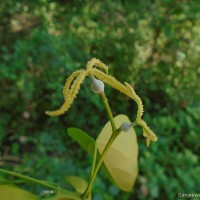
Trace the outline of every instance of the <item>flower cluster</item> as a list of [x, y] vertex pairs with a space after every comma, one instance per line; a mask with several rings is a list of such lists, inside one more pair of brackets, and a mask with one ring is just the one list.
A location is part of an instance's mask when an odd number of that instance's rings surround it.
[[[77, 95], [80, 89], [80, 87], [86, 77], [88, 76], [94, 81], [98, 82], [97, 78], [98, 79], [114, 88], [115, 89], [124, 94], [136, 102], [138, 107], [137, 114], [135, 121], [133, 123], [142, 127], [143, 131], [143, 136], [146, 137], [146, 143], [148, 147], [150, 143], [150, 141], [157, 141], [157, 137], [156, 136], [153, 132], [142, 119], [143, 111], [143, 106], [142, 102], [140, 98], [135, 92], [133, 88], [130, 84], [125, 82], [124, 84], [123, 84], [112, 76], [108, 75], [108, 67], [98, 59], [94, 58], [88, 62], [85, 70], [78, 70], [71, 74], [68, 79], [67, 79], [63, 89], [64, 102], [63, 104], [58, 110], [54, 111], [46, 111], [46, 114], [51, 116], [55, 116], [64, 114], [69, 109]], [[94, 85], [90, 86], [99, 93], [98, 92], [98, 88]], [[101, 81], [97, 84], [101, 85]]]

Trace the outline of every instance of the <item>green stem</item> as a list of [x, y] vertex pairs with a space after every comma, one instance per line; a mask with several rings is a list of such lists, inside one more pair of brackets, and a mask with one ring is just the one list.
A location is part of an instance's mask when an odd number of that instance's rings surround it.
[[110, 108], [107, 98], [105, 94], [106, 93], [101, 93], [100, 95], [105, 106], [109, 119], [110, 120], [113, 132], [113, 133], [116, 132], [117, 129], [115, 124], [113, 115]]
[[97, 145], [95, 141], [94, 151], [93, 154], [93, 158], [91, 171], [90, 178], [90, 180], [94, 172], [96, 163], [97, 153]]
[[91, 191], [93, 183], [100, 167], [102, 163], [107, 152], [114, 141], [115, 139], [118, 135], [120, 131], [121, 130], [117, 129], [115, 124], [113, 115], [110, 108], [107, 98], [105, 94], [106, 93], [101, 93], [100, 95], [105, 106], [107, 114], [111, 123], [112, 129], [113, 130], [112, 134], [103, 151], [95, 168], [92, 174], [88, 185], [83, 195], [83, 200], [85, 200], [88, 196]]
[[99, 160], [95, 168], [94, 172], [91, 177], [90, 181], [84, 193], [83, 200], [85, 200], [87, 197], [89, 193], [90, 192], [95, 178], [102, 163], [106, 154], [113, 142], [117, 136], [117, 134], [112, 134], [106, 146], [103, 151]]
[[40, 180], [26, 176], [15, 172], [9, 171], [4, 169], [0, 169], [0, 172], [11, 175], [18, 177], [27, 181], [39, 184], [52, 189], [57, 190], [58, 188], [47, 182], [42, 180]]

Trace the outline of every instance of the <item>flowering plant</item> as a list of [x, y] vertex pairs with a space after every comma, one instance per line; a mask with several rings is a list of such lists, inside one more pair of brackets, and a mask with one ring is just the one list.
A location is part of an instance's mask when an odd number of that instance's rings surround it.
[[[138, 153], [138, 147], [136, 135], [133, 127], [137, 125], [141, 126], [143, 130], [143, 135], [146, 139], [147, 146], [149, 146], [151, 141], [157, 141], [157, 137], [142, 119], [143, 111], [143, 105], [141, 99], [135, 92], [132, 86], [128, 83], [123, 84], [108, 74], [108, 67], [98, 59], [94, 58], [88, 62], [85, 70], [77, 70], [67, 79], [63, 89], [64, 102], [58, 110], [52, 111], [46, 111], [46, 114], [50, 116], [56, 116], [61, 115], [68, 111], [77, 95], [84, 80], [88, 76], [91, 80], [91, 87], [92, 91], [100, 96], [104, 105], [109, 121], [104, 127], [101, 132], [95, 140], [87, 134], [79, 129], [75, 128], [69, 128], [68, 133], [75, 141], [79, 143], [81, 147], [89, 153], [93, 158], [90, 177], [88, 182], [79, 177], [73, 176], [68, 177], [68, 182], [74, 187], [75, 191], [72, 192], [55, 184], [53, 184], [43, 180], [39, 180], [14, 172], [3, 169], [0, 169], [0, 172], [12, 175], [18, 178], [21, 180], [38, 184], [50, 189], [51, 190], [43, 190], [40, 195], [36, 195], [9, 184], [14, 182], [6, 180], [2, 178], [0, 188], [0, 196], [7, 200], [7, 199], [18, 200], [35, 200], [39, 199], [52, 200], [66, 200], [68, 199], [77, 200], [81, 199], [88, 200], [92, 198], [92, 187], [96, 176], [102, 164], [104, 164], [105, 168], [108, 173], [111, 180], [121, 189], [128, 192], [132, 189], [138, 173], [138, 163], [137, 159]], [[104, 82], [123, 94], [127, 96], [137, 103], [137, 112], [136, 119], [132, 121], [125, 115], [120, 114], [114, 118], [104, 91]]]

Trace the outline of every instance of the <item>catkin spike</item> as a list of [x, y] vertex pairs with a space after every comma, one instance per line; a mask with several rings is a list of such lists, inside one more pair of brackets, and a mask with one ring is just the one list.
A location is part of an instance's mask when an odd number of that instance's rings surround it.
[[74, 72], [67, 78], [67, 79], [65, 84], [63, 88], [63, 93], [64, 99], [67, 99], [67, 97], [69, 93], [69, 89], [71, 85], [71, 84], [76, 77], [85, 70], [78, 70]]
[[94, 58], [89, 61], [88, 62], [86, 66], [86, 69], [89, 70], [90, 69], [95, 67], [93, 66], [95, 66], [102, 69], [107, 73], [108, 73], [108, 67], [102, 62], [98, 59]]
[[143, 106], [141, 98], [136, 94], [133, 88], [129, 83], [125, 82], [125, 84], [130, 91], [131, 91], [132, 99], [135, 100], [136, 104], [137, 102], [138, 108], [137, 114], [136, 121], [141, 119], [141, 118], [143, 114]]
[[148, 138], [147, 137], [146, 142], [147, 147], [151, 146], [150, 145], [150, 141], [152, 141]]
[[139, 125], [143, 128], [143, 136], [146, 137], [146, 143], [148, 147], [150, 143], [150, 141], [155, 141], [153, 142], [157, 141], [157, 137], [151, 129], [147, 126], [146, 122], [141, 119], [135, 123]]
[[65, 101], [63, 105], [62, 104], [61, 108], [55, 111], [47, 111], [46, 114], [52, 116], [62, 115], [63, 114], [68, 111], [68, 110], [76, 97], [77, 94], [80, 88], [80, 86], [83, 82], [88, 73], [86, 72], [88, 71], [83, 71], [77, 78], [71, 88], [69, 92], [68, 97]]
[[69, 96], [72, 96], [73, 100], [75, 98], [78, 93], [80, 89], [80, 87], [83, 82], [85, 78], [88, 74], [88, 72], [87, 71], [83, 71], [79, 76], [75, 84], [73, 85], [72, 86], [72, 87], [69, 94], [71, 95]]
[[70, 105], [69, 101], [65, 101], [61, 107], [57, 110], [53, 111], [46, 111], [45, 113], [50, 116], [56, 116], [61, 115], [68, 111], [69, 107], [70, 109]]

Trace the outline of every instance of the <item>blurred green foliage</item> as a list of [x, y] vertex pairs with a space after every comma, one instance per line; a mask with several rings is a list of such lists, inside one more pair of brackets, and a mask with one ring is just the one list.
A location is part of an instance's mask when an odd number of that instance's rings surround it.
[[[84, 67], [89, 59], [96, 57], [100, 59], [110, 67], [110, 73], [121, 81], [131, 82], [143, 100], [145, 109], [144, 118], [157, 134], [159, 138], [158, 143], [153, 143], [149, 149], [146, 148], [140, 129], [137, 130], [140, 147], [139, 163], [140, 173], [132, 195], [123, 193], [108, 182], [103, 172], [97, 178], [94, 189], [94, 200], [131, 199], [166, 199], [173, 200], [177, 198], [178, 192], [185, 193], [198, 193], [200, 181], [199, 153], [200, 149], [199, 125], [200, 115], [200, 89], [199, 85], [200, 69], [200, 5], [198, 0], [184, 0], [176, 1], [171, 0], [123, 1], [92, 1], [86, 0], [68, 1], [60, 0], [56, 1], [38, 0], [34, 1], [20, 0], [1, 0], [0, 5], [0, 100], [0, 130], [1, 166], [12, 169], [32, 176], [66, 184], [64, 177], [68, 175], [79, 175], [88, 180], [91, 158], [84, 153], [66, 134], [66, 128], [74, 126], [78, 127], [96, 137], [102, 126], [106, 121], [100, 99], [90, 91], [89, 82], [86, 80], [75, 102], [67, 115], [60, 117], [50, 118], [44, 114], [44, 111], [57, 108], [63, 100], [62, 89], [66, 78], [74, 71]], [[119, 113], [128, 114], [130, 118], [134, 118], [136, 106], [122, 95], [106, 87], [106, 92], [115, 115]], [[31, 191], [40, 189], [30, 186]]]

